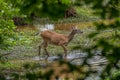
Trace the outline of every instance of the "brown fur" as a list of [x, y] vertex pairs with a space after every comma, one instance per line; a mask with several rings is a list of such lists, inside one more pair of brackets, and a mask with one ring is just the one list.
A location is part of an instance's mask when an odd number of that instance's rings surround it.
[[48, 44], [52, 44], [60, 46], [64, 49], [65, 57], [67, 56], [67, 47], [66, 49], [67, 44], [71, 41], [76, 33], [81, 33], [83, 32], [73, 27], [72, 30], [72, 31], [68, 36], [66, 35], [57, 33], [53, 31], [48, 30], [41, 32], [40, 36], [42, 37], [43, 41], [39, 47], [39, 54], [40, 56], [40, 51], [43, 46], [45, 51], [47, 55], [48, 56], [49, 56], [49, 52], [48, 54], [46, 47], [47, 49]]

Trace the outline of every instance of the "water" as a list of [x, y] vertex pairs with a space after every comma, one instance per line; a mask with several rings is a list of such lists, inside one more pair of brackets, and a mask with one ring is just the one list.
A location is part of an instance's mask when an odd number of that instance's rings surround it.
[[[73, 63], [74, 64], [79, 65], [77, 64], [82, 62], [82, 59], [83, 61], [86, 56], [87, 58], [87, 53], [78, 51], [73, 51], [68, 54], [67, 55], [66, 60]], [[102, 63], [100, 64], [104, 63], [103, 64], [107, 62], [107, 60], [103, 57], [100, 56], [100, 51], [93, 51], [96, 52], [96, 55], [95, 55], [87, 60], [88, 64], [99, 64]], [[63, 59], [63, 55], [61, 54], [59, 55], [52, 55], [48, 57], [47, 58], [45, 54], [45, 56], [37, 56], [33, 57], [33, 60], [45, 60], [46, 59], [50, 62], [54, 61], [61, 60]]]
[[[93, 51], [96, 52], [96, 55], [92, 57], [87, 60], [87, 63], [90, 64], [91, 67], [89, 68], [93, 71], [95, 71], [95, 73], [93, 73], [84, 80], [100, 80], [100, 77], [99, 77], [101, 73], [104, 68], [106, 63], [107, 63], [107, 59], [103, 57], [102, 57], [99, 55], [97, 54], [100, 54], [100, 51]], [[71, 63], [71, 64], [78, 65], [82, 64], [85, 58], [86, 56], [87, 58], [87, 53], [83, 52], [85, 53], [78, 51], [72, 51], [74, 52], [70, 52], [67, 56], [67, 61]], [[37, 56], [33, 57], [33, 60], [43, 60], [47, 59], [47, 61], [51, 63], [51, 62], [60, 60], [64, 59], [60, 56], [63, 56], [61, 55], [52, 56], [51, 54], [51, 56], [47, 58], [44, 56], [37, 57], [39, 56]], [[42, 65], [46, 66], [47, 66], [47, 64], [45, 65], [45, 63]]]
[[36, 27], [39, 31], [50, 30], [54, 30], [54, 24], [43, 24], [45, 25], [39, 24], [34, 25], [36, 26]]

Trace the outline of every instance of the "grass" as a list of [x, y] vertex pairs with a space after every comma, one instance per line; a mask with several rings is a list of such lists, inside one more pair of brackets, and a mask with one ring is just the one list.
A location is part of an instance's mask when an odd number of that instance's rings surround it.
[[[27, 68], [27, 70], [33, 70], [33, 72], [35, 67], [36, 68], [38, 69], [35, 69], [35, 73], [37, 70], [37, 73], [42, 72], [42, 74], [49, 71], [49, 70], [53, 70], [55, 71], [53, 76], [50, 78], [53, 78], [60, 75], [61, 79], [68, 77], [71, 79], [75, 80], [77, 78], [81, 76], [82, 77], [86, 76], [85, 75], [76, 71], [73, 71], [71, 74], [70, 72], [61, 74], [60, 73], [62, 69], [65, 70], [69, 70], [67, 69], [69, 68], [64, 65], [58, 65], [58, 64], [53, 62], [51, 63], [47, 63], [49, 66], [46, 68], [42, 68], [41, 65], [42, 64], [46, 63], [46, 61], [36, 61], [32, 59], [33, 57], [38, 55], [38, 47], [42, 40], [39, 36], [32, 36], [37, 32], [32, 30], [30, 31], [26, 30], [22, 32], [18, 32], [18, 41], [16, 46], [14, 46], [12, 54], [8, 56], [9, 61], [5, 63], [0, 63], [0, 70], [7, 72], [7, 70], [15, 72], [15, 71], [19, 72], [20, 71], [24, 72]], [[59, 33], [66, 34], [68, 34], [70, 29], [70, 26], [78, 26], [79, 29], [83, 30], [83, 34], [77, 34], [67, 47], [69, 52], [75, 49], [74, 47], [79, 46], [86, 47], [94, 45], [95, 42], [101, 38], [108, 39], [109, 39], [109, 42], [112, 43], [114, 39], [111, 38], [114, 37], [114, 31], [108, 32], [101, 32], [96, 38], [90, 39], [86, 36], [90, 33], [94, 31], [95, 31], [95, 27], [93, 26], [93, 22], [80, 22], [78, 23], [60, 24], [56, 24], [56, 28], [55, 31]], [[62, 48], [58, 46], [53, 45], [49, 45], [48, 50], [51, 56], [52, 55], [63, 54], [64, 52]], [[41, 56], [45, 56], [45, 54], [43, 54], [43, 50]], [[119, 46], [119, 44], [115, 43], [114, 44]], [[117, 42], [119, 42], [119, 40], [114, 41]], [[66, 30], [62, 30], [63, 28]], [[106, 24], [108, 23], [106, 22], [105, 22]], [[117, 33], [120, 34], [120, 32]], [[59, 28], [60, 30], [58, 30]]]
[[[56, 24], [55, 27], [56, 25], [55, 31], [59, 33], [65, 34], [69, 34], [70, 27], [71, 25], [75, 25], [78, 26], [79, 29], [83, 30], [83, 34], [77, 34], [71, 42], [69, 43], [68, 48], [68, 52], [74, 50], [72, 49], [76, 46], [81, 46], [85, 47], [93, 45], [96, 41], [97, 40], [101, 38], [102, 37], [107, 38], [105, 39], [112, 37], [112, 34], [113, 36], [114, 32], [101, 32], [101, 34], [100, 34], [94, 39], [90, 39], [86, 36], [90, 33], [94, 31], [95, 31], [95, 27], [93, 26], [93, 22], [80, 22], [78, 23], [61, 24]], [[30, 31], [26, 30], [22, 32], [17, 33], [19, 34], [17, 35], [20, 36], [17, 44], [13, 49], [13, 55], [12, 53], [10, 57], [9, 55], [9, 58], [14, 59], [16, 58], [17, 59], [31, 58], [38, 55], [38, 47], [42, 41], [41, 37], [37, 36], [33, 36], [36, 32], [37, 31], [28, 30]], [[52, 55], [62, 54], [64, 53], [63, 49], [60, 46], [50, 45], [48, 46], [48, 50], [51, 56]], [[43, 52], [43, 50], [41, 55], [44, 56], [42, 55], [46, 56], [45, 55]], [[61, 29], [65, 28], [63, 29], [66, 29], [61, 31]], [[60, 30], [58, 30], [59, 28]]]
[[77, 23], [65, 23], [59, 24], [55, 24], [55, 30], [71, 30], [71, 27], [75, 26], [82, 30], [89, 29], [90, 28], [94, 28], [93, 25], [94, 22], [81, 22]]
[[[79, 68], [74, 70], [74, 67], [76, 66], [71, 67], [73, 68], [73, 72], [70, 72], [71, 68], [67, 65], [69, 64], [63, 63], [62, 64], [57, 62], [47, 63], [46, 61], [40, 62], [41, 61], [26, 60], [12, 60], [8, 62], [3, 65], [4, 64], [0, 64], [1, 68], [0, 69], [2, 68], [2, 73], [0, 72], [1, 76], [3, 72], [4, 73], [6, 74], [7, 73], [12, 74], [16, 74], [17, 71], [17, 73], [20, 77], [20, 79], [24, 79], [26, 77], [22, 77], [24, 74], [24, 76], [29, 73], [29, 74], [31, 73], [35, 73], [35, 75], [40, 75], [38, 76], [43, 75], [47, 75], [45, 74], [52, 70], [53, 71], [55, 72], [51, 73], [50, 74], [50, 80], [54, 80], [56, 77], [57, 75], [60, 79], [64, 79], [66, 78], [70, 79], [75, 80], [79, 77], [81, 76], [81, 77], [85, 76], [80, 74], [83, 72], [86, 72], [87, 71], [87, 67], [83, 67], [77, 66], [77, 68]], [[43, 65], [42, 67], [41, 64], [45, 64], [46, 63], [47, 65], [44, 69]], [[80, 72], [76, 71], [79, 70], [80, 70]]]

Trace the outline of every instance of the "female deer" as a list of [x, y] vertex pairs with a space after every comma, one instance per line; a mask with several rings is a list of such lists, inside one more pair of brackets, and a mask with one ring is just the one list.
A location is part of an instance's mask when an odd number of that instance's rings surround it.
[[71, 40], [73, 39], [75, 34], [78, 33], [83, 33], [83, 32], [75, 27], [72, 27], [72, 31], [71, 32], [68, 36], [63, 34], [60, 34], [50, 30], [42, 31], [40, 35], [42, 37], [43, 41], [39, 47], [39, 56], [40, 54], [41, 48], [43, 47], [45, 51], [45, 52], [49, 58], [49, 52], [48, 54], [47, 48], [48, 44], [51, 44], [61, 46], [64, 50], [65, 58], [67, 55], [67, 48], [66, 47]]

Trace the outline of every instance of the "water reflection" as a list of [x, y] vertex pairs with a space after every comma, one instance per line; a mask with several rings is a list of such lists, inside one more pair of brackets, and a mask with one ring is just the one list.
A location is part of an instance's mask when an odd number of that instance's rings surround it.
[[[71, 52], [67, 55], [66, 60], [72, 63], [72, 64], [79, 65], [83, 62], [84, 58], [88, 57], [87, 56], [87, 53], [83, 52], [74, 51], [72, 52]], [[62, 54], [58, 54], [60, 55], [51, 55], [50, 57], [42, 56], [37, 56], [33, 57], [33, 60], [48, 60], [50, 62], [62, 60], [64, 59]], [[90, 58], [87, 60], [88, 64], [97, 64], [95, 65], [100, 64], [98, 65], [103, 64], [104, 64], [108, 61], [103, 57], [100, 56], [100, 55], [96, 55], [94, 56], [91, 58]]]
[[[100, 76], [105, 66], [106, 63], [107, 65], [107, 59], [97, 54], [100, 54], [100, 51], [93, 51], [96, 52], [96, 55], [88, 59], [87, 62], [90, 66], [90, 70], [96, 72], [91, 74], [84, 80], [100, 80]], [[87, 53], [78, 51], [74, 51], [70, 52], [67, 56], [67, 61], [75, 65], [79, 65], [83, 63], [85, 58], [87, 57]], [[49, 62], [50, 63], [51, 63], [55, 61], [61, 60], [64, 58], [60, 57], [63, 55], [52, 56], [52, 55], [49, 57], [48, 57], [45, 63], [41, 64], [43, 67], [43, 68], [47, 66]], [[41, 60], [41, 61], [45, 60], [45, 56], [40, 57], [40, 59], [39, 58], [38, 56], [37, 56], [33, 58], [33, 60]]]

